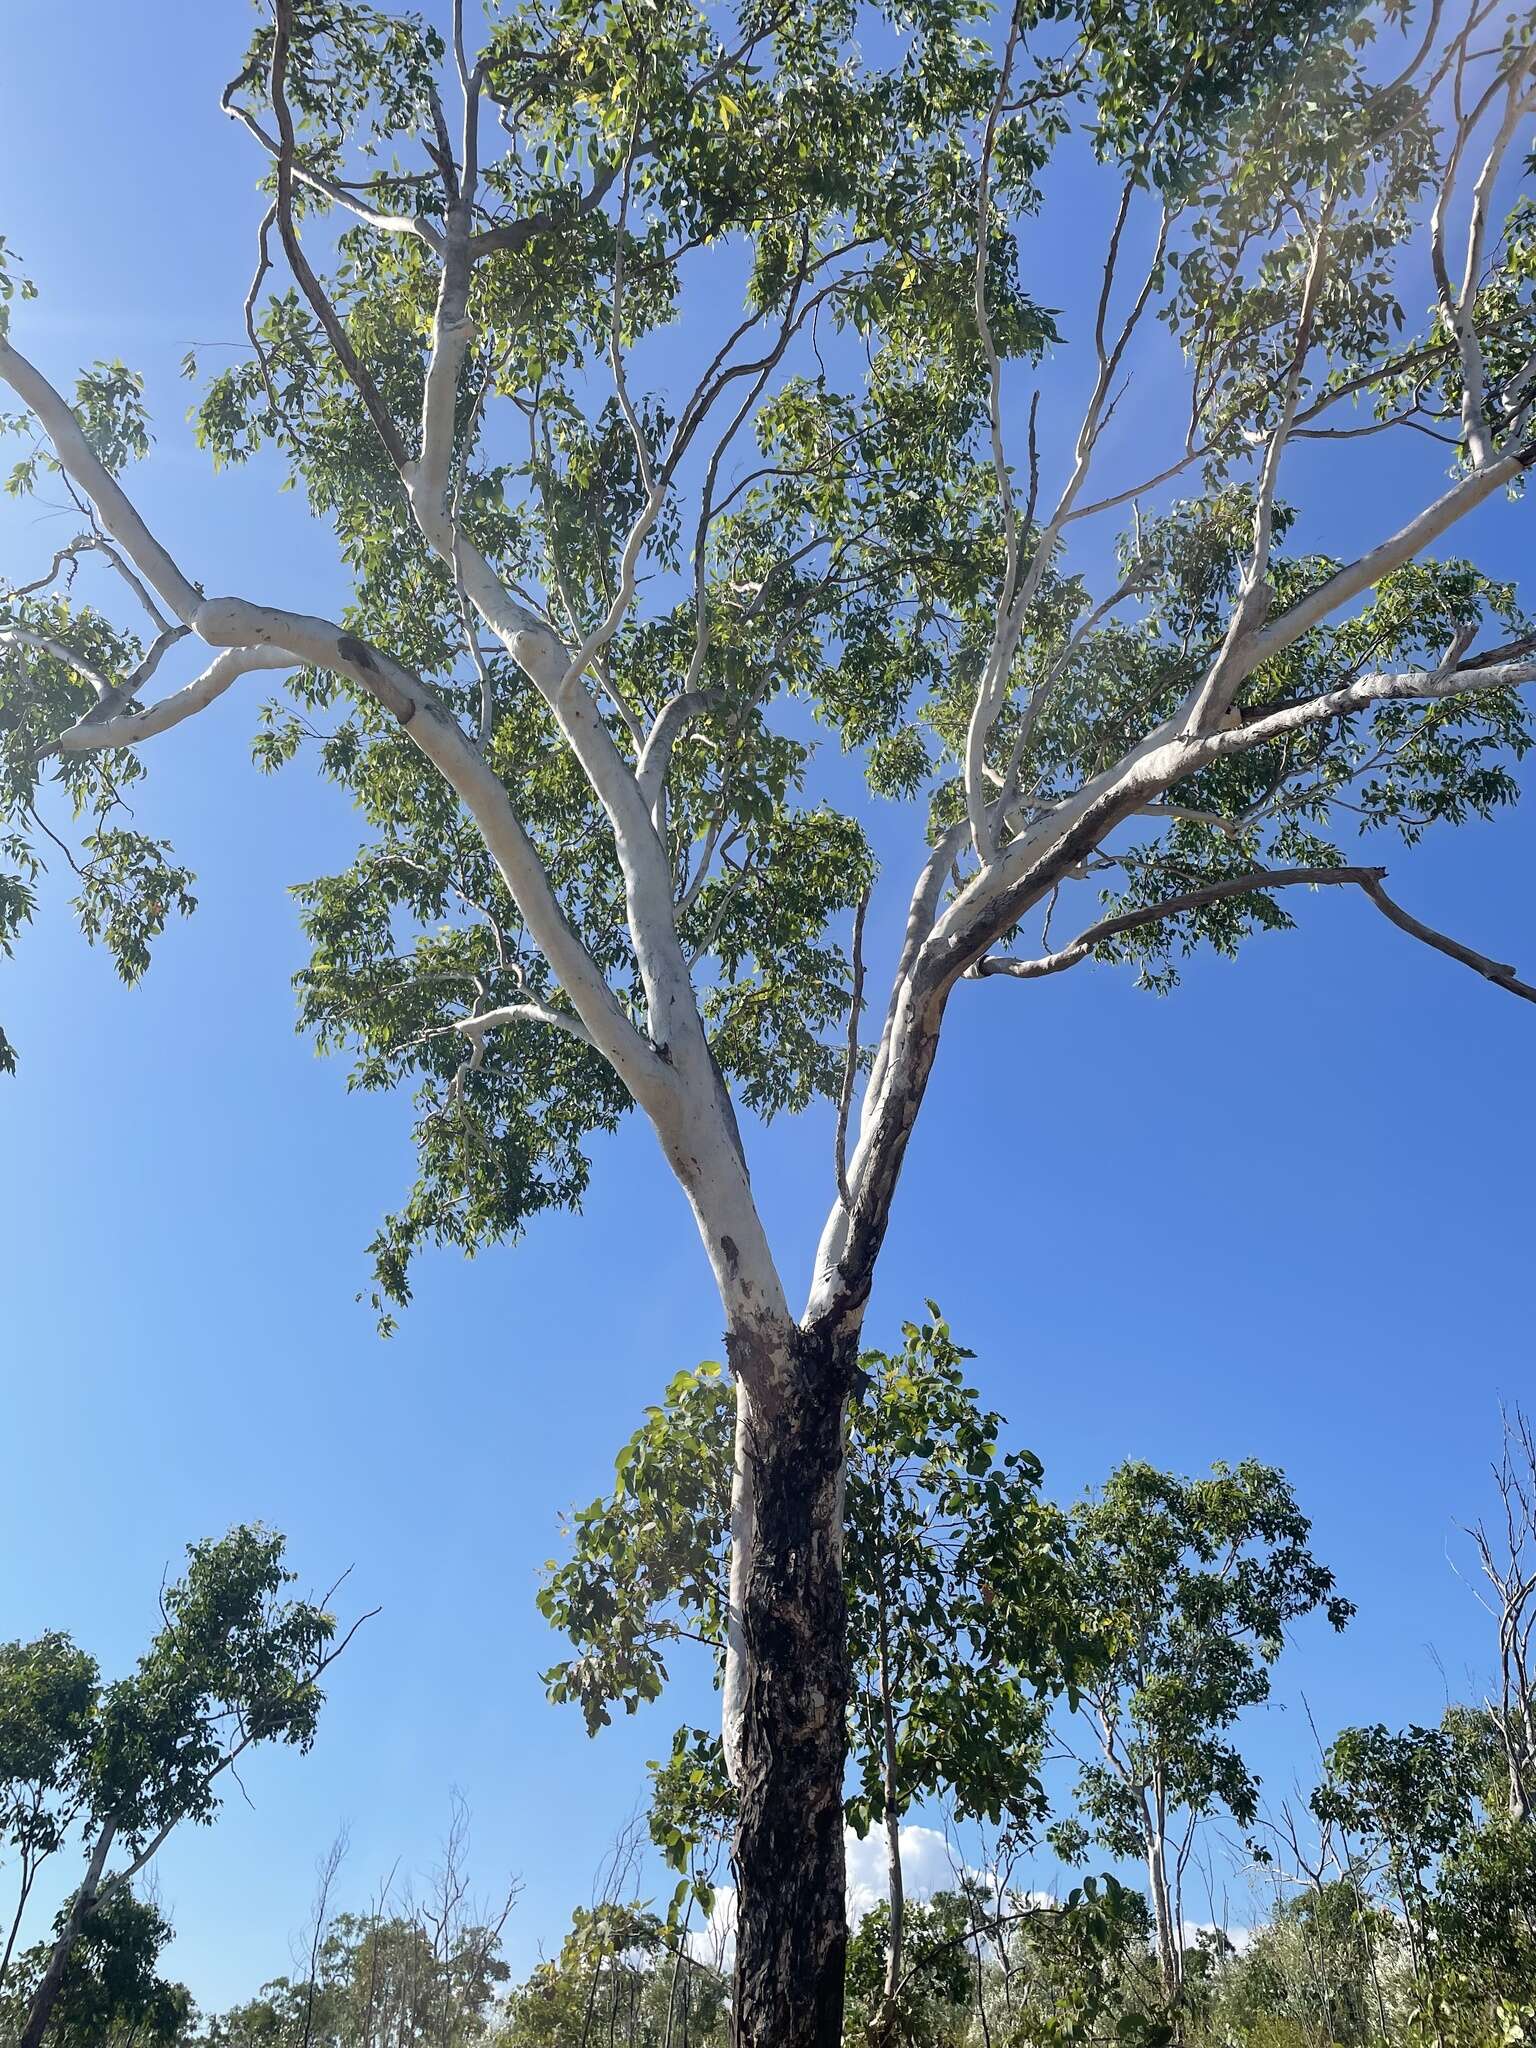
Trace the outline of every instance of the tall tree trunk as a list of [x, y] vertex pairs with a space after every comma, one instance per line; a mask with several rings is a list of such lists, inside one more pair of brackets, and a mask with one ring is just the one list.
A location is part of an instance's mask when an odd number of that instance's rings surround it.
[[1513, 1712], [1507, 1705], [1498, 1718], [1499, 1730], [1504, 1742], [1508, 1767], [1510, 1816], [1518, 1823], [1528, 1823], [1532, 1817], [1532, 1787], [1536, 1777], [1536, 1740], [1536, 1705], [1529, 1696], [1525, 1676], [1525, 1661], [1522, 1654], [1517, 1666], [1517, 1683], [1513, 1689], [1518, 1696]]
[[903, 1971], [905, 1910], [904, 1883], [900, 1844], [900, 1818], [893, 1804], [886, 1811], [885, 1828], [889, 1905], [888, 1944], [883, 1989], [873, 2039], [882, 2042], [894, 2040], [897, 2007]]
[[69, 1958], [83, 1925], [96, 1905], [106, 1861], [117, 1832], [115, 1822], [103, 1823], [90, 1858], [85, 1877], [51, 1951], [46, 1968], [31, 2002], [17, 2048], [41, 2048], [43, 2037], [64, 1982]]
[[1167, 1876], [1166, 1839], [1160, 1820], [1157, 1830], [1147, 1839], [1147, 1862], [1162, 1985], [1177, 2039], [1178, 2027], [1177, 2009], [1182, 1990], [1182, 1930], [1175, 1922]]
[[889, 1905], [888, 1944], [884, 1985], [874, 2033], [876, 2040], [886, 2040], [892, 2035], [902, 1975], [905, 1915], [904, 1878], [900, 1842], [900, 1813], [897, 1732], [893, 1693], [890, 1639], [890, 1600], [885, 1577], [885, 1488], [882, 1476], [880, 1495], [880, 1542], [877, 1557], [877, 1573], [879, 1685], [882, 1722], [882, 1783]]
[[854, 1344], [790, 1330], [771, 1341], [734, 1339], [731, 1362], [753, 1391], [746, 1447], [751, 1467], [753, 1506], [742, 1597], [743, 1660], [737, 1780], [739, 1816], [733, 1851], [738, 1916], [733, 2008], [735, 2048], [841, 2048], [847, 1930], [844, 1883], [843, 1802], [848, 1682], [845, 1602], [841, 1568], [845, 1400], [851, 1380]]

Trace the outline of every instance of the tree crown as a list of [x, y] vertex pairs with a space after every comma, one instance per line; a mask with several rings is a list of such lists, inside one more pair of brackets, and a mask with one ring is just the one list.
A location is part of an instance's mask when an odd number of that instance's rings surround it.
[[[716, 1071], [761, 1116], [867, 1089], [828, 1253], [863, 1288], [948, 991], [960, 975], [1052, 973], [1088, 957], [1127, 961], [1163, 989], [1183, 952], [1289, 923], [1276, 891], [1304, 881], [1358, 885], [1403, 927], [1524, 994], [1512, 971], [1417, 925], [1343, 849], [1357, 825], [1407, 839], [1508, 803], [1530, 732], [1516, 689], [1532, 672], [1529, 625], [1510, 586], [1434, 544], [1480, 502], [1524, 485], [1536, 375], [1531, 208], [1512, 167], [1532, 100], [1530, 18], [1454, 29], [1348, 5], [1106, 8], [1097, 0], [907, 6], [497, 6], [478, 55], [421, 13], [281, 0], [224, 96], [271, 164], [246, 359], [212, 379], [196, 418], [216, 464], [267, 458], [334, 530], [352, 594], [340, 626], [203, 594], [138, 522], [115, 483], [150, 445], [140, 380], [114, 361], [84, 372], [69, 408], [6, 343], [7, 376], [55, 442], [22, 455], [11, 484], [24, 491], [61, 460], [88, 522], [48, 575], [13, 589], [3, 615], [4, 943], [33, 911], [40, 807], [61, 800], [83, 824], [76, 913], [132, 978], [169, 918], [192, 907], [190, 871], [122, 807], [142, 741], [201, 708], [245, 667], [299, 666], [257, 737], [264, 767], [307, 753], [358, 805], [365, 837], [353, 864], [299, 888], [313, 954], [299, 981], [302, 1022], [369, 1087], [416, 1086], [418, 1181], [374, 1246], [380, 1297], [400, 1301], [422, 1242], [482, 1246], [584, 1191], [588, 1140], [641, 1099], [675, 1152], [679, 1090], [699, 1115]], [[1352, 559], [1318, 551], [1278, 486], [1284, 456], [1374, 432], [1429, 436], [1424, 510]], [[871, 890], [887, 801], [915, 808], [930, 862], [918, 884], [879, 1045], [860, 1049], [850, 918]], [[1110, 220], [1103, 267], [1054, 310], [1036, 293], [1035, 224], [1072, 176]], [[1071, 946], [1009, 954], [1032, 915], [1086, 883], [1109, 907]], [[1188, 387], [1188, 420], [1148, 415], [1129, 464], [1112, 432], [1132, 379]], [[79, 564], [122, 568], [148, 605], [148, 640], [68, 582]], [[155, 703], [149, 681], [186, 626], [228, 652], [189, 689]], [[864, 791], [816, 755], [822, 734], [853, 757]], [[729, 1293], [731, 1228], [715, 1219], [710, 1250]], [[3, 318], [22, 285], [5, 251]]]

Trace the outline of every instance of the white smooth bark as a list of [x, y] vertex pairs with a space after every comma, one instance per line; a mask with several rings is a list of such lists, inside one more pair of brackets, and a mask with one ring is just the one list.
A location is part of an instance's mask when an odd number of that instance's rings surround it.
[[[732, 1327], [788, 1321], [787, 1304], [755, 1202], [729, 1103], [712, 1061], [672, 918], [669, 869], [633, 770], [624, 760], [553, 633], [509, 595], [481, 556], [469, 549], [466, 580], [473, 603], [548, 699], [613, 823], [629, 894], [635, 941], [652, 1013], [649, 1039], [630, 1021], [572, 928], [500, 780], [423, 680], [322, 618], [234, 597], [205, 598], [164, 548], [96, 456], [65, 400], [21, 353], [0, 340], [0, 373], [43, 424], [69, 478], [92, 500], [108, 533], [171, 611], [205, 641], [249, 666], [315, 665], [344, 674], [397, 718], [472, 814], [521, 914], [588, 1032], [651, 1122], [689, 1199]], [[214, 695], [233, 678], [233, 660], [189, 687]], [[172, 724], [202, 707], [184, 697], [159, 714]], [[453, 551], [452, 527], [444, 510], [435, 534]]]
[[111, 695], [112, 685], [99, 671], [57, 638], [21, 627], [0, 627], [0, 646], [11, 645], [44, 654], [70, 668], [92, 687], [99, 700]]
[[125, 494], [91, 448], [71, 408], [40, 372], [0, 333], [0, 378], [10, 385], [43, 426], [67, 475], [91, 498], [105, 528], [177, 620], [190, 626], [202, 597], [150, 531]]
[[295, 656], [283, 649], [268, 647], [233, 647], [223, 652], [189, 684], [141, 711], [104, 719], [86, 718], [62, 734], [56, 744], [59, 754], [76, 754], [134, 745], [171, 729], [206, 708], [242, 676], [253, 671], [287, 669], [299, 665]]

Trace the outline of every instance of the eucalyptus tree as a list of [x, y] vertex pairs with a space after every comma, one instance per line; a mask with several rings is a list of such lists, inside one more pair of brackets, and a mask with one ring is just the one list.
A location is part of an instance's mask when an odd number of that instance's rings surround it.
[[[857, 1834], [883, 1829], [887, 1877], [882, 2001], [870, 2020], [876, 2036], [889, 2034], [906, 1977], [902, 1821], [916, 1802], [942, 1796], [962, 1818], [984, 1817], [1026, 1835], [1047, 1818], [1041, 1775], [1051, 1700], [1081, 1683], [1095, 1653], [1077, 1619], [1064, 1513], [1038, 1495], [1041, 1465], [1029, 1451], [1001, 1451], [1002, 1416], [984, 1409], [964, 1377], [968, 1354], [930, 1302], [930, 1320], [905, 1325], [899, 1352], [862, 1352], [850, 1411], [844, 1516], [850, 1782], [843, 1812]], [[545, 1675], [552, 1699], [579, 1702], [591, 1732], [663, 1693], [677, 1645], [693, 1640], [712, 1651], [717, 1683], [723, 1682], [728, 1642], [731, 1485], [735, 1395], [715, 1363], [678, 1375], [617, 1455], [615, 1490], [571, 1517], [572, 1554], [550, 1568], [538, 1604], [576, 1652]], [[716, 1743], [702, 1730], [682, 1728], [656, 1777], [651, 1831], [676, 1868], [694, 1869], [699, 1845], [733, 1819], [735, 1804]]]
[[[250, 1747], [272, 1742], [309, 1750], [324, 1699], [321, 1681], [357, 1626], [339, 1638], [326, 1606], [289, 1596], [283, 1537], [257, 1527], [237, 1527], [222, 1538], [190, 1545], [185, 1575], [161, 1590], [162, 1626], [130, 1675], [104, 1684], [94, 1661], [57, 1633], [0, 1649], [0, 1839], [16, 1858], [20, 1898], [0, 1971], [0, 1994], [6, 1991], [7, 1966], [25, 1978], [15, 2037], [19, 2048], [38, 2048], [51, 2026], [106, 2029], [108, 2015], [138, 2011], [137, 2025], [174, 2029], [175, 1988], [161, 1985], [151, 1966], [168, 1932], [156, 1910], [133, 1897], [131, 1887], [178, 1825], [214, 1821], [226, 1777]], [[80, 1878], [58, 1915], [53, 1937], [13, 1961], [16, 1933], [43, 1864], [73, 1847], [84, 1857]]]
[[[1074, 1562], [1083, 1624], [1096, 1632], [1104, 1659], [1082, 1688], [1097, 1752], [1077, 1770], [1077, 1798], [1090, 1833], [1117, 1856], [1138, 1858], [1146, 1869], [1165, 1999], [1177, 2011], [1184, 1982], [1184, 1883], [1201, 1821], [1224, 1811], [1245, 1827], [1257, 1817], [1258, 1783], [1232, 1734], [1243, 1712], [1270, 1697], [1270, 1673], [1292, 1622], [1321, 1609], [1336, 1630], [1345, 1627], [1354, 1609], [1334, 1592], [1334, 1576], [1309, 1550], [1310, 1526], [1282, 1472], [1247, 1460], [1231, 1470], [1218, 1464], [1207, 1478], [1184, 1479], [1132, 1461], [1071, 1511]], [[1068, 1821], [1054, 1831], [1059, 1847], [1073, 1854], [1084, 1844], [1080, 1822]]]
[[901, 1982], [900, 2033], [892, 2034], [891, 1962], [897, 1948], [893, 1901], [878, 1903], [859, 1923], [849, 1940], [847, 2030], [850, 2041], [871, 2045], [892, 2039], [923, 2044], [923, 2048], [956, 2048], [972, 2035], [977, 2007], [975, 1977], [970, 1949], [970, 1917], [964, 1901], [953, 1893], [939, 1893], [930, 1902], [914, 1904], [910, 1911], [911, 1958]]
[[1366, 2048], [1385, 2039], [1388, 2023], [1382, 1979], [1391, 1979], [1401, 1925], [1393, 1914], [1366, 1900], [1357, 1884], [1336, 1876], [1299, 1895], [1278, 1898], [1267, 1920], [1251, 1931], [1240, 1955], [1230, 1963], [1218, 1992], [1219, 2014], [1243, 2038], [1273, 2019], [1291, 2020], [1304, 2040], [1338, 2044], [1338, 2048]]
[[[1422, 923], [1338, 843], [1359, 816], [1412, 839], [1509, 799], [1536, 655], [1511, 589], [1436, 548], [1470, 512], [1518, 495], [1536, 453], [1530, 207], [1514, 186], [1533, 111], [1530, 20], [1479, 0], [1460, 16], [1365, 15], [1353, 0], [1122, 9], [1097, 0], [927, 0], [490, 4], [481, 39], [454, 0], [442, 22], [353, 0], [273, 0], [223, 97], [264, 171], [245, 360], [212, 382], [198, 419], [217, 462], [266, 453], [332, 528], [349, 598], [333, 619], [297, 612], [271, 588], [212, 594], [199, 581], [195, 513], [179, 538], [151, 531], [124, 476], [149, 443], [140, 384], [121, 364], [89, 368], [70, 396], [25, 353], [25, 317], [0, 349], [24, 441], [16, 489], [59, 467], [79, 507], [80, 538], [18, 578], [4, 612], [5, 941], [31, 912], [39, 862], [75, 828], [79, 921], [134, 976], [166, 921], [191, 907], [191, 873], [123, 802], [165, 737], [253, 670], [290, 672], [259, 741], [269, 765], [306, 751], [361, 807], [367, 838], [350, 868], [307, 885], [303, 1018], [370, 1086], [417, 1085], [419, 1177], [374, 1246], [381, 1296], [402, 1299], [421, 1244], [486, 1245], [584, 1190], [587, 1138], [638, 1106], [689, 1199], [719, 1292], [740, 1409], [724, 1744], [739, 1795], [737, 2024], [748, 2043], [833, 2041], [842, 1992], [841, 1788], [847, 1679], [838, 1533], [842, 1415], [895, 1188], [956, 988], [1121, 959], [1164, 986], [1180, 953], [1288, 923], [1283, 891], [1343, 885], [1410, 934], [1529, 1000], [1515, 971]], [[799, 1312], [753, 1195], [741, 1122], [821, 1098], [838, 1112], [819, 1255]], [[859, 936], [876, 869], [860, 818], [809, 799], [806, 706], [914, 816], [904, 932], [876, 982]], [[1111, 222], [1083, 307], [1057, 319], [1033, 243], [1063, 164], [1078, 168]], [[1280, 483], [1304, 437], [1339, 467], [1328, 500], [1359, 505], [1358, 542], [1336, 557], [1309, 547]], [[1149, 410], [1128, 454], [1110, 442], [1129, 374], [1183, 375], [1190, 405]], [[1065, 945], [1036, 925], [1078, 882], [1113, 898]], [[1418, 454], [1377, 508], [1370, 433]], [[199, 643], [207, 666], [163, 684]]]
[[1155, 1967], [1149, 1959], [1147, 1902], [1111, 1877], [1088, 1878], [1059, 1899], [1013, 1888], [1006, 1855], [985, 1869], [957, 1872], [956, 1885], [913, 1909], [898, 2014], [892, 2027], [883, 1991], [890, 1936], [888, 1907], [882, 1902], [863, 1918], [849, 1945], [849, 2038], [868, 2048], [889, 2040], [924, 2048], [1089, 2048], [1112, 2039], [1121, 2048], [1167, 2048], [1170, 2031], [1157, 1996]]
[[428, 1880], [399, 1884], [399, 1865], [376, 1887], [365, 1911], [332, 1910], [349, 1838], [344, 1829], [317, 1864], [317, 1888], [308, 1930], [294, 1945], [302, 1967], [264, 1982], [255, 1996], [205, 2020], [196, 2040], [206, 2048], [469, 2048], [484, 2042], [511, 1974], [502, 1954], [503, 1934], [522, 1886], [515, 1880], [497, 1895], [478, 1900], [471, 1894], [469, 1872], [469, 1809], [455, 1793], [449, 1826]]

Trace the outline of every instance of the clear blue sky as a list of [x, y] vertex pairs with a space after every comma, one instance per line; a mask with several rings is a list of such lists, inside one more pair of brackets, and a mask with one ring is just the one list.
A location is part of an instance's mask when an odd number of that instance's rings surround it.
[[[255, 1516], [281, 1527], [312, 1583], [353, 1564], [348, 1599], [382, 1608], [339, 1668], [316, 1753], [260, 1760], [214, 1831], [179, 1838], [160, 1859], [178, 1969], [205, 2003], [226, 2004], [287, 1965], [319, 1855], [346, 1818], [356, 1897], [392, 1862], [429, 1866], [453, 1785], [471, 1800], [482, 1883], [516, 1870], [527, 1882], [508, 1945], [519, 1968], [558, 1933], [674, 1721], [670, 1704], [589, 1744], [576, 1715], [546, 1706], [537, 1673], [557, 1652], [531, 1601], [561, 1508], [604, 1485], [615, 1445], [672, 1369], [718, 1352], [718, 1309], [682, 1203], [638, 1125], [603, 1147], [586, 1216], [542, 1221], [514, 1251], [423, 1262], [416, 1304], [387, 1346], [355, 1301], [367, 1238], [410, 1174], [405, 1101], [354, 1097], [291, 1029], [299, 934], [287, 887], [351, 851], [352, 826], [335, 793], [299, 771], [265, 782], [246, 763], [259, 678], [156, 747], [147, 809], [199, 873], [200, 913], [166, 937], [147, 985], [129, 995], [61, 918], [44, 921], [3, 976], [4, 1019], [24, 1062], [0, 1095], [1, 1638], [66, 1627], [115, 1670], [153, 1626], [158, 1578], [185, 1541]], [[1360, 1618], [1342, 1641], [1304, 1630], [1251, 1742], [1276, 1791], [1310, 1766], [1303, 1689], [1325, 1736], [1348, 1719], [1431, 1717], [1489, 1665], [1488, 1627], [1446, 1561], [1454, 1521], [1485, 1509], [1499, 1398], [1530, 1387], [1534, 1016], [1334, 893], [1301, 905], [1302, 932], [1253, 944], [1238, 964], [1202, 963], [1161, 1003], [1094, 967], [1043, 985], [964, 987], [910, 1160], [868, 1329], [876, 1342], [931, 1294], [978, 1353], [981, 1383], [1066, 1496], [1133, 1453], [1184, 1468], [1255, 1453], [1288, 1469]], [[62, 379], [91, 357], [120, 355], [148, 372], [160, 444], [138, 487], [145, 507], [198, 579], [304, 608], [340, 602], [329, 537], [259, 471], [211, 481], [183, 426], [182, 351], [237, 342], [258, 214], [252, 149], [215, 106], [250, 21], [241, 0], [163, 0], [151, 10], [10, 0], [0, 81], [0, 224], [44, 289], [16, 336]], [[1384, 854], [1409, 905], [1500, 956], [1536, 967], [1529, 816]], [[790, 1266], [805, 1270], [828, 1192], [828, 1118], [751, 1133], [761, 1196]], [[1310, 538], [1343, 546], [1388, 515], [1398, 473], [1378, 471], [1374, 504], [1334, 490], [1321, 457]], [[0, 576], [36, 572], [69, 527], [29, 506], [0, 523]], [[1071, 303], [1075, 194], [1031, 255], [1047, 303]], [[1513, 574], [1530, 545], [1531, 510], [1481, 520], [1485, 566]]]

